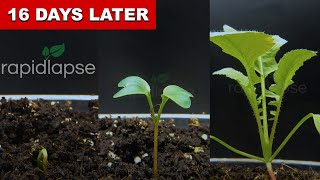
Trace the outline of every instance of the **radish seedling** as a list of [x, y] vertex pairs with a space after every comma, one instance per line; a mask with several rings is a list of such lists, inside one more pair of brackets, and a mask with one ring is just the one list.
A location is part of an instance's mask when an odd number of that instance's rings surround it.
[[[287, 41], [276, 35], [271, 36], [261, 32], [251, 31], [238, 31], [225, 24], [223, 32], [214, 32], [210, 34], [210, 40], [221, 48], [225, 53], [230, 55], [239, 60], [244, 67], [246, 75], [232, 68], [225, 68], [213, 73], [213, 75], [224, 75], [238, 82], [242, 88], [251, 106], [258, 128], [261, 144], [263, 157], [259, 157], [236, 149], [214, 136], [210, 137], [230, 150], [243, 156], [261, 161], [265, 163], [271, 179], [275, 180], [276, 178], [272, 168], [272, 162], [288, 141], [304, 122], [312, 117], [316, 128], [320, 134], [320, 115], [311, 113], [302, 118], [286, 137], [277, 149], [273, 153], [273, 147], [274, 137], [279, 117], [281, 105], [284, 95], [286, 89], [293, 83], [292, 79], [298, 69], [302, 66], [304, 62], [315, 56], [317, 52], [304, 49], [293, 50], [287, 53], [280, 59], [279, 63], [276, 62], [275, 57], [277, 53], [280, 49]], [[270, 87], [266, 87], [265, 78], [273, 72], [274, 83]], [[256, 91], [256, 87], [261, 89], [259, 96]], [[272, 128], [268, 128], [268, 123], [272, 123]]]
[[193, 97], [193, 95], [187, 91], [178, 86], [174, 85], [170, 85], [164, 88], [163, 93], [161, 96], [162, 100], [157, 114], [155, 112], [150, 91], [150, 87], [148, 83], [143, 79], [137, 76], [130, 76], [119, 82], [118, 86], [123, 88], [115, 94], [112, 98], [118, 98], [123, 96], [130, 95], [141, 94], [146, 96], [150, 108], [150, 112], [154, 125], [154, 145], [153, 168], [153, 174], [155, 178], [158, 178], [158, 172], [157, 168], [158, 158], [158, 127], [162, 112], [166, 102], [170, 99], [183, 108], [189, 108], [191, 105], [191, 101], [190, 97]]
[[47, 151], [44, 147], [39, 153], [37, 159], [37, 166], [40, 171], [44, 173], [48, 172], [47, 171], [48, 165], [48, 156]]

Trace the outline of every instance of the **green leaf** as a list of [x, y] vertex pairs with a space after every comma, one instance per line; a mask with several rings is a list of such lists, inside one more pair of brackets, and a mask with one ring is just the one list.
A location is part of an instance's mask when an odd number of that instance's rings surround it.
[[259, 58], [258, 57], [258, 61], [255, 62], [255, 70], [262, 75], [264, 75], [264, 77], [266, 77], [271, 73], [275, 71], [276, 71], [278, 65], [275, 59], [275, 57], [277, 53], [284, 44], [288, 42], [287, 41], [276, 35], [274, 36], [272, 36], [274, 40], [274, 46], [267, 52]]
[[268, 121], [274, 121], [275, 120], [274, 116], [273, 118], [269, 118]]
[[278, 102], [277, 104], [277, 101], [270, 101], [268, 104], [268, 105], [273, 106], [277, 106]]
[[211, 33], [210, 40], [217, 45], [222, 48], [223, 52], [232, 56], [238, 59], [246, 69], [248, 71], [249, 69], [254, 67], [254, 64], [257, 59], [271, 49], [274, 45], [272, 36], [265, 34], [261, 32], [249, 31], [233, 31], [231, 32], [217, 32]]
[[46, 57], [49, 55], [49, 48], [48, 47], [44, 47], [44, 49], [42, 50], [42, 54], [45, 58]]
[[[273, 92], [266, 89], [265, 90], [265, 96], [269, 98], [272, 98], [276, 100], [279, 100], [279, 96]], [[259, 100], [259, 103], [262, 99], [262, 95], [261, 95], [256, 99]]]
[[293, 50], [285, 54], [281, 59], [278, 65], [278, 69], [276, 70], [274, 74], [274, 78], [275, 84], [270, 86], [270, 90], [274, 92], [279, 95], [283, 94], [287, 87], [293, 83], [292, 79], [295, 74], [296, 71], [302, 66], [304, 62], [315, 56], [317, 52], [303, 49], [299, 49], [297, 50]]
[[163, 96], [164, 96], [170, 99], [180, 106], [184, 108], [189, 108], [191, 105], [191, 101], [190, 97], [193, 97], [193, 95], [184, 89], [178, 86], [174, 85], [168, 85], [163, 91]]
[[279, 100], [280, 97], [276, 94], [273, 92], [266, 89], [265, 92], [266, 97], [273, 98], [276, 100]]
[[314, 123], [316, 128], [320, 135], [320, 115], [318, 114], [313, 114]]
[[237, 81], [240, 85], [245, 87], [249, 84], [249, 80], [247, 76], [243, 75], [242, 73], [238, 71], [233, 69], [234, 68], [224, 68], [222, 69], [217, 71], [212, 74], [215, 75], [225, 75], [225, 76]]
[[262, 32], [250, 31], [238, 31], [226, 25], [224, 27], [225, 32], [216, 32], [210, 33], [210, 40], [214, 43], [218, 45], [225, 53], [230, 55], [234, 57], [240, 61], [246, 70], [249, 80], [254, 84], [261, 82], [259, 78], [256, 74], [254, 69], [255, 63], [258, 59], [261, 56], [271, 49], [275, 45], [273, 37]]
[[63, 44], [59, 45], [56, 45], [51, 47], [50, 50], [50, 55], [52, 55], [54, 57], [58, 57], [62, 55], [64, 53], [65, 49], [65, 45]]
[[118, 83], [118, 87], [122, 87], [122, 89], [116, 93], [113, 97], [114, 98], [122, 97], [123, 96], [137, 94], [141, 94], [148, 95], [150, 92], [150, 87], [148, 83], [143, 79], [137, 76], [129, 76]]

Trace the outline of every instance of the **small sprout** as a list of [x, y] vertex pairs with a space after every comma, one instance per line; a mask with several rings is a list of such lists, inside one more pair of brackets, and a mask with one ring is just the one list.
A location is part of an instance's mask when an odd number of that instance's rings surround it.
[[134, 159], [135, 164], [138, 164], [142, 161], [140, 157], [138, 156], [137, 155]]
[[192, 94], [180, 87], [175, 85], [170, 85], [164, 88], [163, 93], [161, 96], [162, 101], [159, 108], [157, 114], [155, 111], [152, 100], [151, 93], [150, 94], [151, 89], [148, 83], [143, 79], [137, 76], [129, 76], [118, 83], [118, 87], [123, 88], [117, 92], [112, 98], [117, 98], [129, 95], [139, 95], [137, 94], [145, 95], [147, 99], [149, 105], [151, 117], [153, 121], [154, 125], [154, 139], [153, 172], [154, 178], [158, 178], [158, 127], [163, 109], [168, 100], [170, 99], [178, 105], [183, 108], [189, 108], [191, 105], [191, 100]]
[[198, 118], [190, 118], [188, 121], [189, 126], [194, 126], [199, 127], [200, 124]]
[[200, 137], [204, 140], [207, 141], [208, 139], [208, 135], [206, 134], [204, 134]]
[[37, 158], [37, 166], [40, 171], [44, 173], [46, 173], [48, 168], [48, 154], [46, 149], [44, 147], [39, 153], [38, 157]]

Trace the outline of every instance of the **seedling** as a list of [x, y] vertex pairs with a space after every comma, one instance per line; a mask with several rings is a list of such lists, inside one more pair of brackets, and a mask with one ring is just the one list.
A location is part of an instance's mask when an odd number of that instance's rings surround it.
[[155, 178], [158, 178], [158, 168], [157, 170], [158, 164], [158, 127], [162, 112], [166, 102], [170, 99], [177, 104], [183, 108], [189, 108], [191, 105], [191, 101], [190, 97], [193, 97], [193, 95], [187, 91], [180, 87], [175, 85], [170, 85], [164, 88], [163, 93], [161, 96], [162, 100], [157, 114], [155, 112], [150, 91], [150, 87], [148, 83], [143, 79], [137, 76], [130, 76], [119, 82], [118, 86], [123, 88], [115, 94], [112, 98], [117, 98], [129, 95], [141, 94], [146, 96], [150, 109], [151, 118], [152, 118], [154, 126], [154, 144], [153, 167], [153, 174]]
[[[280, 59], [279, 63], [276, 62], [275, 57], [277, 53], [280, 49], [287, 41], [276, 35], [268, 35], [262, 32], [250, 31], [238, 31], [229, 26], [225, 25], [224, 32], [215, 32], [210, 34], [210, 40], [217, 45], [226, 53], [238, 59], [244, 67], [246, 75], [232, 68], [225, 68], [213, 73], [213, 75], [223, 75], [237, 81], [242, 88], [248, 100], [253, 112], [258, 128], [261, 144], [263, 157], [259, 157], [239, 150], [229, 145], [215, 136], [211, 136], [211, 138], [232, 151], [243, 156], [260, 161], [265, 163], [270, 176], [272, 180], [276, 179], [272, 166], [272, 162], [294, 134], [301, 126], [305, 122], [312, 117], [316, 128], [320, 134], [320, 115], [311, 113], [302, 118], [290, 132], [277, 149], [273, 153], [273, 145], [276, 128], [278, 123], [281, 105], [284, 97], [285, 90], [293, 83], [292, 79], [298, 69], [302, 66], [304, 62], [315, 56], [317, 52], [304, 49], [293, 50], [287, 53]], [[270, 87], [266, 87], [265, 79], [273, 72], [274, 83]], [[261, 89], [259, 95], [256, 91], [256, 87]], [[272, 126], [269, 130], [268, 124], [272, 122]]]
[[48, 165], [48, 156], [47, 151], [44, 147], [39, 153], [37, 159], [37, 166], [40, 171], [44, 173], [48, 172], [47, 171]]

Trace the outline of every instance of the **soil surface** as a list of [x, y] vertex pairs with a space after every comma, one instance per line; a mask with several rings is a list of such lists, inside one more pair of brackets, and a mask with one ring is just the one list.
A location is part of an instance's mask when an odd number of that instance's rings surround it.
[[[72, 102], [56, 102], [40, 100], [32, 102], [25, 98], [18, 101], [8, 101], [2, 98], [0, 108], [0, 179], [152, 179], [153, 126], [151, 122], [138, 119], [123, 120], [119, 119], [109, 119], [97, 120], [98, 106], [96, 102], [89, 102], [87, 112], [79, 112], [72, 109]], [[209, 164], [209, 132], [207, 127], [190, 126], [189, 128], [176, 128], [173, 119], [160, 122], [159, 133], [159, 169], [160, 179], [252, 179], [256, 180], [269, 179], [264, 167], [256, 167], [217, 165]], [[301, 171], [285, 166], [275, 168], [278, 179], [320, 179], [319, 173], [312, 171]], [[43, 148], [47, 148], [49, 164], [47, 174], [38, 170], [36, 161], [39, 151]]]

